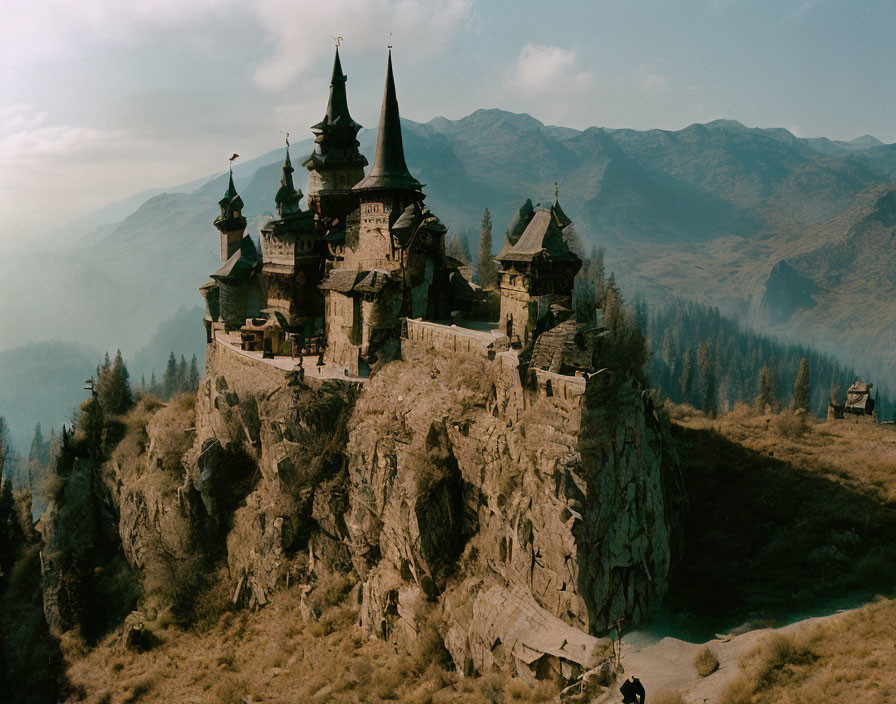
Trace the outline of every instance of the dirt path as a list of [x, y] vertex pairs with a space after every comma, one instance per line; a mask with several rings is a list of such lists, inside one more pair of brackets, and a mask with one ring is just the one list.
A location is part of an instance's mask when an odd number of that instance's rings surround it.
[[[624, 677], [634, 675], [640, 679], [645, 688], [648, 701], [662, 690], [678, 691], [689, 704], [717, 704], [721, 691], [727, 683], [738, 674], [740, 659], [769, 634], [773, 632], [791, 634], [802, 629], [838, 618], [845, 612], [839, 612], [833, 615], [811, 618], [777, 629], [762, 629], [748, 632], [741, 635], [712, 640], [707, 643], [695, 644], [673, 638], [666, 638], [639, 649], [623, 641], [622, 662], [625, 672], [607, 694], [594, 700], [593, 704], [608, 704], [622, 701], [618, 691]], [[700, 678], [693, 664], [694, 657], [707, 644], [719, 661], [719, 667], [713, 674]]]

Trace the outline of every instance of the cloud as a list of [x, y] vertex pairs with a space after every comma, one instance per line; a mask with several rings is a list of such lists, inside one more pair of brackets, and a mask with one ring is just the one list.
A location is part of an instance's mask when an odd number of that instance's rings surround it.
[[592, 83], [593, 73], [579, 70], [580, 57], [577, 50], [551, 46], [541, 44], [537, 45], [527, 43], [508, 72], [507, 81], [508, 87], [526, 95], [534, 95], [547, 92], [555, 93], [562, 92], [573, 92], [587, 88]]
[[208, 23], [241, 8], [237, 0], [126, 0], [119, 1], [101, 0], [39, 0], [4, 0], [2, 22], [0, 26], [0, 62], [8, 66], [20, 66], [35, 60], [64, 56], [80, 49], [91, 40], [119, 44], [149, 41], [155, 29], [169, 30]]
[[[413, 51], [416, 57], [437, 54], [447, 46], [457, 28], [472, 18], [472, 0], [328, 0], [299, 8], [293, 0], [261, 0], [254, 10], [273, 47], [273, 55], [259, 63], [253, 76], [256, 85], [266, 90], [279, 90], [307, 74], [316, 60], [327, 54], [333, 45], [333, 36], [341, 35], [352, 52], [382, 50], [391, 41], [397, 51]], [[358, 28], [356, 33], [350, 33], [347, 28]]]

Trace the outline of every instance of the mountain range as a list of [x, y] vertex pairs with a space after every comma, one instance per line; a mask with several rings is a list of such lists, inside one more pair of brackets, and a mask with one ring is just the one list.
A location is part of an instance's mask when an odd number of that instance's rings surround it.
[[[588, 249], [599, 243], [623, 287], [657, 305], [670, 296], [695, 299], [737, 316], [754, 329], [810, 343], [895, 387], [896, 331], [896, 147], [867, 136], [848, 142], [799, 138], [787, 130], [750, 128], [727, 119], [671, 131], [592, 128], [581, 130], [543, 124], [530, 115], [482, 109], [456, 121], [438, 117], [424, 124], [403, 120], [405, 150], [411, 171], [426, 185], [427, 203], [454, 232], [469, 233], [474, 247], [483, 209], [488, 206], [496, 222], [494, 248], [500, 248], [505, 223], [524, 200], [553, 202], [556, 182], [563, 207], [572, 218]], [[219, 264], [217, 233], [212, 225], [227, 178], [226, 172], [135, 195], [79, 220], [0, 261], [0, 327], [16, 332], [1, 344], [5, 348], [55, 337], [133, 355], [175, 310], [199, 302], [198, 288]], [[280, 147], [236, 166], [233, 175], [254, 234], [271, 214], [284, 151]], [[368, 129], [360, 133], [363, 152], [373, 161], [375, 132]], [[308, 139], [292, 146], [294, 164], [314, 146]]]

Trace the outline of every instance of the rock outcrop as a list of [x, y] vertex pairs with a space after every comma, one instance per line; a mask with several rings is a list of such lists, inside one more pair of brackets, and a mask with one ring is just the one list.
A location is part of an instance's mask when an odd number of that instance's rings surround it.
[[101, 474], [117, 513], [121, 543], [128, 561], [143, 572], [146, 601], [161, 599], [150, 576], [173, 563], [188, 567], [201, 559], [226, 565], [235, 601], [248, 608], [264, 606], [279, 587], [312, 583], [329, 573], [355, 573], [358, 579], [362, 627], [371, 635], [411, 646], [424, 629], [437, 630], [459, 672], [511, 669], [528, 678], [567, 680], [598, 665], [609, 642], [600, 638], [618, 618], [642, 621], [665, 593], [671, 546], [664, 488], [670, 467], [666, 435], [647, 400], [630, 380], [605, 373], [588, 380], [539, 372], [524, 385], [511, 351], [490, 359], [476, 352], [448, 354], [407, 343], [401, 360], [384, 365], [365, 385], [305, 380], [213, 345], [194, 409], [170, 404], [149, 419], [142, 434], [129, 433]]

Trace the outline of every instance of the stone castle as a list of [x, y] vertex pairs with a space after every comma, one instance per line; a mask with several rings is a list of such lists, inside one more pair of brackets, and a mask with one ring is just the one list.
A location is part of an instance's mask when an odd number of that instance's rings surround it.
[[[267, 358], [317, 356], [317, 365], [307, 365], [312, 372], [331, 377], [364, 379], [373, 366], [395, 357], [410, 322], [421, 321], [485, 333], [492, 348], [530, 348], [538, 336], [571, 318], [573, 280], [582, 262], [568, 247], [563, 231], [572, 223], [557, 202], [550, 208], [534, 208], [529, 200], [512, 218], [501, 253], [498, 292], [484, 292], [461, 274], [459, 261], [445, 255], [446, 228], [426, 206], [423, 185], [410, 173], [405, 159], [390, 49], [374, 164], [365, 176], [366, 157], [359, 152], [359, 125], [349, 114], [345, 80], [337, 47], [326, 114], [312, 129], [317, 145], [302, 165], [309, 171], [308, 210], [301, 209], [302, 192], [295, 188], [288, 139], [279, 188], [274, 197], [278, 215], [260, 230], [260, 254], [246, 231], [243, 203], [234, 186], [232, 174], [214, 223], [220, 233], [222, 265], [200, 290], [207, 301], [206, 326], [208, 342], [227, 342]], [[593, 345], [570, 320], [563, 333], [546, 337], [541, 345], [572, 353], [555, 355], [543, 351], [534, 359], [546, 359], [556, 373], [573, 358], [570, 371], [589, 369]], [[497, 294], [500, 299], [500, 318], [489, 325], [469, 313]]]

